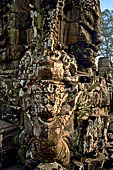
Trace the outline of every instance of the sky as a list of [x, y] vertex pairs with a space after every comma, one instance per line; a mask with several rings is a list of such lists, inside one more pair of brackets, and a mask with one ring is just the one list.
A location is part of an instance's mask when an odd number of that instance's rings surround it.
[[106, 9], [113, 10], [113, 0], [100, 0], [101, 8], [102, 12], [103, 11]]

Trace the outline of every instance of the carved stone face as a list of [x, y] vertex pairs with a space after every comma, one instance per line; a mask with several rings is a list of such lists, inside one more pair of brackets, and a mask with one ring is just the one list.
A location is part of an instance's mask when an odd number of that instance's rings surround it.
[[[76, 68], [74, 68], [74, 63], [72, 68], [72, 63], [71, 59], [66, 59], [70, 56], [67, 55], [67, 56], [63, 58], [64, 61], [62, 61], [62, 57], [63, 51], [62, 54], [57, 51], [53, 54], [50, 53], [50, 56], [43, 56], [39, 59], [38, 63], [39, 65], [37, 68], [37, 72], [38, 72], [36, 81], [33, 82], [32, 88], [34, 101], [36, 110], [35, 109], [35, 114], [39, 117], [44, 121], [46, 122], [51, 121], [57, 116], [64, 116], [65, 114], [70, 115], [73, 110], [74, 106], [74, 96], [73, 91], [72, 89], [73, 85], [71, 85], [72, 79], [71, 80], [72, 76], [75, 83], [76, 79], [75, 75], [76, 71]], [[71, 75], [71, 71], [73, 72], [73, 76]], [[61, 56], [58, 57], [59, 53]]]
[[75, 95], [74, 92], [72, 90], [72, 86], [68, 84], [67, 85], [63, 85], [65, 84], [58, 82], [46, 81], [42, 81], [37, 84], [37, 87], [35, 95], [34, 93], [34, 98], [36, 106], [35, 114], [39, 117], [44, 121], [47, 122], [53, 121], [57, 118], [56, 117], [62, 120], [63, 124], [65, 124], [68, 119], [66, 120], [66, 117], [65, 117], [67, 114], [67, 118], [71, 115], [73, 111], [75, 106], [74, 103], [75, 97], [74, 99], [76, 92], [76, 86], [75, 89]]
[[[70, 124], [68, 128], [71, 132], [73, 125], [71, 122], [73, 117], [73, 113], [75, 108], [76, 82], [76, 62], [74, 56], [69, 56], [66, 52], [62, 50], [60, 51], [56, 50], [53, 52], [50, 50], [45, 50], [39, 54], [38, 53], [32, 54], [30, 50], [21, 61], [21, 73], [23, 80], [23, 91], [25, 87], [25, 90], [23, 96], [23, 103], [24, 125], [28, 136], [32, 135], [33, 139], [30, 144], [29, 148], [26, 154], [26, 158], [29, 164], [36, 156], [36, 160], [44, 161], [45, 160], [51, 161], [60, 160], [64, 166], [68, 165], [70, 157], [69, 154], [70, 154], [69, 149], [66, 143], [63, 139], [64, 132], [64, 128], [67, 127], [67, 124]], [[30, 153], [32, 153], [32, 158], [30, 157]], [[30, 109], [34, 106], [34, 110]], [[48, 156], [48, 151], [50, 155]], [[29, 98], [29, 102], [27, 102]], [[36, 146], [36, 148], [33, 147]]]
[[37, 90], [36, 94], [37, 93], [34, 97], [37, 108], [37, 113], [40, 118], [41, 116], [41, 119], [45, 121], [49, 121], [49, 119], [53, 118], [57, 115], [55, 114], [59, 114], [61, 109], [62, 101], [62, 97], [64, 92], [64, 88], [62, 84], [54, 83], [56, 82], [46, 81], [40, 81], [42, 82], [38, 82], [37, 87], [39, 87], [35, 90]]
[[[28, 136], [31, 134], [33, 140], [31, 141], [26, 154], [26, 158], [28, 166], [31, 166], [31, 162], [35, 159], [35, 160], [43, 162], [43, 161], [47, 160], [47, 162], [53, 162], [59, 160], [63, 166], [68, 166], [70, 158], [70, 154], [69, 149], [67, 144], [63, 138], [64, 134], [64, 130], [67, 126], [68, 131], [72, 132], [73, 125], [72, 121], [75, 108], [76, 82], [76, 65], [75, 58], [68, 56], [66, 52], [62, 51], [55, 50], [54, 53], [49, 50], [46, 50], [34, 59], [33, 57], [32, 63], [36, 63], [30, 65], [29, 63], [24, 75], [22, 75], [26, 77], [27, 72], [28, 74], [29, 72], [30, 78], [26, 83], [26, 87], [28, 84], [28, 91], [25, 91], [25, 95], [23, 97], [23, 109], [25, 106], [24, 115], [24, 123], [26, 131]], [[27, 101], [28, 96], [30, 101], [27, 108], [25, 101]], [[30, 107], [33, 107], [34, 104], [34, 110], [30, 113]], [[22, 70], [24, 68], [21, 64]], [[23, 59], [25, 60], [28, 56]], [[31, 104], [33, 100], [33, 105]], [[69, 133], [67, 131], [66, 135]], [[49, 151], [49, 156], [47, 155]], [[24, 61], [23, 64], [25, 66]], [[31, 156], [32, 153], [32, 158]]]
[[[71, 1], [65, 1], [65, 4], [63, 10], [63, 17], [60, 22], [61, 22], [61, 26], [62, 30], [60, 31], [59, 32], [60, 36], [59, 34], [61, 44], [68, 45], [70, 49], [71, 52], [77, 57], [77, 61], [79, 66], [79, 70], [82, 71], [84, 71], [83, 70], [87, 72], [87, 68], [90, 68], [94, 66], [95, 64], [95, 58], [97, 55], [98, 47], [102, 41], [101, 30], [100, 28], [101, 20], [100, 4], [98, 0], [92, 1], [77, 0], [73, 2]], [[93, 9], [92, 7], [93, 5]]]

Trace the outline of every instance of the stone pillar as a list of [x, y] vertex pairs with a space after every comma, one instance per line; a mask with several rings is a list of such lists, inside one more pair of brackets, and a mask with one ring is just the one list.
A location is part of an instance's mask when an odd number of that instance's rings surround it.
[[[62, 15], [61, 11], [63, 7], [64, 1], [42, 1], [41, 6], [39, 12], [37, 10], [37, 28], [38, 30], [36, 44], [28, 50], [22, 58], [20, 62], [19, 69], [20, 67], [19, 76], [21, 89], [19, 94], [21, 99], [23, 118], [23, 123], [25, 128], [27, 145], [26, 160], [26, 166], [31, 169], [37, 168], [39, 170], [41, 162], [46, 169], [47, 164], [53, 162], [53, 166], [56, 161], [55, 166], [59, 166], [64, 169], [69, 169], [70, 157], [71, 140], [73, 132], [73, 123], [74, 111], [76, 107], [75, 102], [75, 97], [77, 89], [76, 83], [77, 75], [76, 77], [77, 67], [76, 60], [74, 56], [68, 54], [60, 44], [58, 45], [58, 33], [56, 25]], [[49, 169], [52, 169], [51, 163]], [[53, 34], [55, 30], [55, 35]]]
[[[57, 50], [53, 52], [49, 50], [44, 50], [43, 54], [36, 56], [32, 54], [32, 64], [31, 61], [30, 56], [26, 55], [21, 62], [21, 70], [23, 67], [25, 71], [25, 62], [29, 56], [29, 64], [28, 62], [29, 67], [26, 67], [26, 71], [24, 75], [26, 77], [22, 77], [23, 73], [20, 74], [20, 78], [23, 78], [23, 86], [20, 91], [21, 99], [22, 97], [22, 102], [24, 117], [24, 124], [28, 142], [29, 144], [26, 154], [26, 162], [28, 167], [32, 169], [36, 167], [40, 163], [47, 163], [56, 162], [61, 164], [65, 168], [69, 168], [70, 156], [70, 142], [73, 131], [73, 121], [74, 111], [76, 106], [75, 103], [75, 97], [77, 89], [76, 84], [76, 77], [72, 77], [70, 72], [71, 66], [76, 74], [76, 63], [73, 57], [71, 59], [66, 52]], [[24, 78], [29, 77], [26, 79]]]
[[[108, 109], [109, 102], [107, 96], [107, 89], [105, 79], [100, 85], [99, 77], [93, 76], [94, 61], [97, 54], [99, 44], [101, 43], [101, 36], [100, 25], [101, 21], [100, 4], [98, 0], [92, 1], [85, 1], [81, 0], [77, 1], [63, 0], [48, 1], [42, 0], [39, 8], [34, 8], [37, 15], [32, 16], [32, 21], [36, 24], [37, 32], [36, 37], [29, 48], [21, 59], [19, 66], [20, 93], [19, 94], [21, 101], [23, 121], [23, 124], [25, 128], [26, 137], [25, 139], [27, 147], [26, 148], [26, 166], [30, 169], [47, 169], [52, 170], [52, 168], [69, 169], [70, 162], [70, 158], [73, 154], [76, 159], [81, 159], [93, 152], [98, 157], [103, 150], [104, 146], [100, 147], [95, 146], [103, 142], [106, 144], [107, 140], [107, 134], [106, 130], [108, 125], [107, 123]], [[18, 27], [19, 24], [17, 22], [17, 28], [19, 31], [23, 28]], [[28, 6], [32, 7], [33, 4], [29, 1]], [[28, 11], [27, 15], [32, 12], [32, 8]], [[88, 164], [89, 167], [93, 167], [91, 162], [91, 166]], [[84, 168], [84, 162], [81, 161]]]

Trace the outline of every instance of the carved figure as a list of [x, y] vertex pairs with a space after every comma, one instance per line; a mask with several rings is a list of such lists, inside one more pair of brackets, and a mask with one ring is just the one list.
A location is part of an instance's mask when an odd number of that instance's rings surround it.
[[[24, 82], [24, 87], [22, 88], [23, 94], [22, 100], [24, 108], [24, 120], [26, 132], [29, 140], [29, 144], [26, 155], [27, 164], [29, 168], [33, 169], [38, 163], [45, 162], [56, 162], [60, 163], [64, 167], [68, 168], [70, 159], [69, 140], [68, 138], [70, 138], [73, 130], [73, 113], [76, 107], [75, 102], [76, 86], [74, 85], [76, 78], [76, 62], [73, 56], [70, 60], [70, 57], [63, 51], [59, 52], [58, 50], [54, 51], [54, 55], [50, 50], [46, 50], [43, 55], [36, 57], [38, 58], [37, 62], [34, 57], [33, 61], [36, 65], [34, 72], [29, 79]], [[26, 63], [22, 62], [23, 64], [21, 65], [22, 69]], [[25, 61], [27, 60], [26, 56], [23, 61]], [[73, 76], [71, 75], [71, 71], [73, 72]], [[32, 108], [34, 104], [34, 109]]]
[[[63, 10], [64, 12], [59, 22], [60, 22], [59, 33], [59, 41], [62, 45], [66, 46], [67, 45], [70, 52], [71, 52], [77, 57], [77, 61], [79, 66], [78, 68], [81, 72], [82, 71], [88, 72], [88, 68], [93, 67], [95, 62], [95, 57], [97, 56], [98, 48], [102, 40], [100, 27], [101, 23], [101, 17], [100, 4], [99, 0], [89, 1], [91, 0], [86, 1], [82, 0], [77, 0], [73, 1], [65, 1]], [[60, 30], [61, 27], [61, 32]]]
[[[100, 42], [100, 30], [99, 26], [100, 22], [100, 13], [99, 1], [96, 5], [96, 1], [91, 1], [91, 3], [94, 3], [94, 10], [89, 3], [89, 1], [85, 2], [86, 1], [68, 1], [60, 0], [52, 2], [51, 0], [46, 2], [44, 1], [41, 2], [41, 14], [39, 11], [38, 16], [40, 18], [44, 18], [38, 26], [38, 34], [40, 42], [40, 46], [29, 49], [22, 58], [19, 65], [20, 70], [19, 75], [21, 87], [20, 92], [20, 96], [22, 104], [23, 114], [23, 123], [25, 127], [26, 135], [27, 148], [26, 155], [26, 165], [31, 169], [38, 168], [39, 163], [44, 163], [45, 167], [46, 167], [45, 163], [57, 162], [67, 169], [69, 168], [70, 156], [70, 139], [73, 132], [73, 119], [74, 113], [76, 109], [76, 105], [79, 97], [81, 93], [78, 93], [78, 87], [77, 83], [78, 79], [77, 74], [77, 65], [81, 67], [85, 62], [85, 66], [89, 68], [91, 67], [92, 57], [94, 61], [94, 54], [96, 49]], [[78, 63], [83, 60], [83, 64]], [[94, 24], [97, 22], [97, 25]], [[94, 37], [96, 38], [94, 41]]]

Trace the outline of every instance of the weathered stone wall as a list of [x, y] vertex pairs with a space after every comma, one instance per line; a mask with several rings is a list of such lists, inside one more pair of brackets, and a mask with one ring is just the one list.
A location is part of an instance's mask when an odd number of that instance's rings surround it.
[[[32, 170], [47, 170], [58, 169], [63, 170], [74, 169], [93, 170], [106, 167], [109, 162], [112, 162], [112, 116], [108, 116], [112, 110], [112, 76], [103, 70], [111, 70], [108, 59], [104, 58], [99, 64], [99, 76], [96, 75], [95, 59], [98, 52], [98, 47], [101, 42], [101, 32], [100, 28], [101, 20], [100, 4], [99, 0], [76, 0], [72, 1], [68, 0], [41, 0], [33, 1], [29, 0], [25, 1], [18, 0], [6, 1], [0, 1], [0, 52], [1, 56], [0, 61], [0, 119], [21, 126], [22, 132], [16, 137], [17, 141], [18, 154], [20, 158], [20, 162], [24, 164], [28, 168]], [[107, 59], [106, 66], [102, 65], [103, 61]]]
[[19, 102], [18, 93], [19, 92], [18, 87], [17, 89], [19, 83], [18, 78], [18, 65], [19, 63], [17, 59], [19, 58], [17, 52], [18, 54], [16, 47], [17, 47], [16, 40], [15, 18], [14, 8], [14, 4], [13, 1], [1, 1], [0, 4], [0, 119], [5, 120], [9, 122], [20, 124], [18, 122], [20, 119], [20, 110], [21, 110]]
[[18, 0], [16, 1], [11, 0], [7, 1], [8, 0], [4, 1], [1, 1], [0, 4], [0, 97], [1, 95], [0, 104], [0, 118], [9, 122], [19, 124], [21, 119], [21, 109], [20, 104], [19, 93], [20, 85], [18, 77], [19, 69], [19, 63], [20, 59], [24, 56], [25, 52], [33, 45], [33, 41], [34, 41], [36, 45], [37, 28], [36, 30], [37, 19], [37, 15], [36, 10], [38, 10], [39, 6], [38, 2], [37, 1], [34, 5], [36, 6], [33, 6], [33, 1], [30, 7], [27, 1], [25, 3]]

